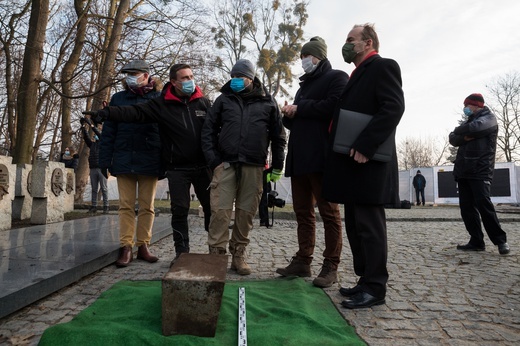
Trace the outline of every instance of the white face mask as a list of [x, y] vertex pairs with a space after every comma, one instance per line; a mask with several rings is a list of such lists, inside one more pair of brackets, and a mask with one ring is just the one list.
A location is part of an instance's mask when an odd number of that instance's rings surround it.
[[305, 73], [309, 74], [310, 73], [311, 73], [316, 69], [317, 65], [318, 64], [313, 64], [313, 60], [312, 62], [313, 56], [310, 55], [302, 59], [302, 67]]
[[126, 82], [129, 87], [139, 87], [141, 83], [138, 82], [139, 78], [140, 78], [144, 75], [142, 74], [134, 76], [132, 75], [127, 75], [126, 78]]

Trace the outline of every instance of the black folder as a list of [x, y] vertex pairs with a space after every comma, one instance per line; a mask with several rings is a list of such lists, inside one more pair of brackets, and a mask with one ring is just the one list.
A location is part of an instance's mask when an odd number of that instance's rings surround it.
[[[372, 115], [341, 109], [340, 110], [337, 127], [333, 145], [333, 150], [338, 153], [349, 155], [350, 150], [354, 142], [373, 117]], [[390, 135], [378, 148], [375, 154], [371, 159], [376, 161], [387, 162], [391, 160], [393, 153], [393, 145], [395, 134], [395, 129]]]

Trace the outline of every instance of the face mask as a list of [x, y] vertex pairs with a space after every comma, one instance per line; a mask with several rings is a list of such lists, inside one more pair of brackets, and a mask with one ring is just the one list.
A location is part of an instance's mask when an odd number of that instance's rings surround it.
[[191, 95], [195, 90], [195, 82], [194, 80], [190, 80], [188, 81], [184, 81], [180, 84], [182, 84], [181, 90], [184, 94]]
[[144, 74], [141, 74], [136, 76], [128, 75], [126, 77], [126, 82], [129, 87], [138, 87], [141, 85], [138, 83], [138, 79]]
[[308, 74], [312, 73], [316, 68], [317, 66], [317, 64], [313, 64], [312, 59], [314, 57], [310, 56], [308, 56], [302, 59], [302, 67], [305, 73]]
[[65, 155], [70, 156], [70, 151], [65, 151]]
[[245, 88], [245, 84], [244, 79], [240, 78], [232, 78], [231, 81], [230, 86], [232, 90], [233, 91], [237, 93], [243, 91]]
[[95, 134], [94, 138], [97, 142], [99, 139], [100, 138], [96, 135]]
[[466, 116], [469, 116], [473, 114], [473, 113], [470, 108], [466, 106], [466, 107], [463, 108], [463, 111]]
[[346, 62], [349, 64], [353, 62], [353, 60], [358, 53], [354, 51], [355, 44], [353, 43], [345, 43], [342, 48], [342, 54], [345, 62]]

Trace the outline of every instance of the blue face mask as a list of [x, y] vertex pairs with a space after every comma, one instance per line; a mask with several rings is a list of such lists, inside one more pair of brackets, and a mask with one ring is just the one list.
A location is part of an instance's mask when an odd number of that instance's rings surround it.
[[464, 106], [463, 111], [466, 116], [469, 116], [473, 114], [473, 113], [469, 107], [465, 107]]
[[100, 138], [96, 135], [95, 134], [94, 138], [97, 142], [99, 139]]
[[243, 79], [241, 78], [232, 78], [231, 81], [230, 86], [233, 91], [238, 93], [239, 92], [243, 91], [245, 88], [245, 83]]
[[194, 80], [190, 80], [188, 81], [183, 81], [182, 84], [182, 89], [181, 87], [182, 92], [188, 95], [192, 95], [195, 90], [195, 82]]

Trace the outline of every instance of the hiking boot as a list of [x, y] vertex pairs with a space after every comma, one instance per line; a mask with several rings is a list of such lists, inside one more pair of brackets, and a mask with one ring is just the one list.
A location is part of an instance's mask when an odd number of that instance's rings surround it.
[[95, 206], [91, 206], [88, 211], [88, 213], [96, 213], [97, 211], [97, 207]]
[[146, 261], [150, 263], [153, 263], [158, 261], [158, 257], [155, 256], [151, 254], [146, 244], [144, 244], [140, 246], [139, 245], [137, 255], [137, 259], [140, 259]]
[[278, 268], [275, 272], [281, 275], [287, 277], [289, 276], [310, 277], [311, 273], [310, 264], [307, 264], [303, 259], [296, 257], [293, 257], [291, 263], [287, 267], [283, 268]]
[[241, 245], [242, 246], [238, 245], [232, 252], [232, 259], [231, 268], [232, 270], [236, 270], [239, 275], [247, 275], [251, 274], [251, 269], [245, 260], [245, 254], [246, 250], [245, 246]]
[[326, 261], [325, 260], [321, 270], [319, 274], [313, 281], [313, 285], [321, 288], [325, 288], [330, 287], [335, 283], [337, 282], [337, 269], [330, 262]]
[[119, 257], [115, 264], [118, 267], [124, 267], [128, 266], [131, 261], [133, 260], [132, 247], [130, 246], [123, 246], [125, 247], [120, 247], [119, 252]]
[[109, 206], [104, 206], [103, 209], [103, 214], [108, 214], [109, 212]]

